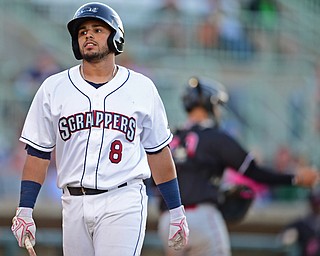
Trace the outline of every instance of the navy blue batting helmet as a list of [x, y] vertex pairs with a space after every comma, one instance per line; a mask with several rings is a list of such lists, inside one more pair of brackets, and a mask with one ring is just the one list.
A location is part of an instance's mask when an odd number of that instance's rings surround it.
[[82, 57], [79, 47], [78, 40], [78, 29], [81, 24], [85, 21], [89, 20], [96, 19], [100, 20], [104, 22], [111, 28], [112, 32], [109, 37], [107, 41], [108, 47], [112, 51], [117, 55], [123, 52], [124, 44], [124, 30], [122, 22], [118, 14], [110, 7], [108, 5], [96, 2], [92, 2], [83, 5], [76, 11], [74, 16], [72, 20], [66, 25], [68, 29], [72, 39], [72, 48], [76, 59], [80, 60]]

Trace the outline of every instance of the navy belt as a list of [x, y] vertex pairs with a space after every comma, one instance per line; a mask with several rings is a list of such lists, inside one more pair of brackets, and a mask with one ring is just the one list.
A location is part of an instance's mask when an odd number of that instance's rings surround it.
[[89, 195], [95, 195], [107, 192], [115, 189], [118, 188], [124, 187], [128, 185], [128, 183], [126, 182], [114, 188], [108, 190], [104, 190], [94, 189], [82, 187], [67, 187], [68, 191], [69, 191], [70, 195], [76, 196]]

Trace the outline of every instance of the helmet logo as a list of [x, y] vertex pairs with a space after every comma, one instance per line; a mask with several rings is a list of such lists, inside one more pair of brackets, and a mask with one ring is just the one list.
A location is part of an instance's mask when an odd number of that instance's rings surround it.
[[98, 8], [96, 7], [86, 7], [84, 8], [80, 10], [79, 9], [78, 15], [88, 12], [90, 12], [94, 13], [98, 12]]

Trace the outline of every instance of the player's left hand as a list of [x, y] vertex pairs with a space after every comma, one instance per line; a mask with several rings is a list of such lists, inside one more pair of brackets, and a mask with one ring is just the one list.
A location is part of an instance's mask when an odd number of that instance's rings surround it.
[[180, 250], [181, 249], [188, 243], [189, 231], [189, 230], [185, 214], [184, 208], [181, 204], [181, 206], [170, 210], [170, 225], [169, 236], [168, 245], [176, 250]]
[[304, 187], [312, 187], [317, 185], [318, 184], [319, 184], [320, 179], [320, 175], [319, 171], [315, 168], [306, 166], [302, 167], [299, 167], [297, 168], [294, 180], [296, 185]]

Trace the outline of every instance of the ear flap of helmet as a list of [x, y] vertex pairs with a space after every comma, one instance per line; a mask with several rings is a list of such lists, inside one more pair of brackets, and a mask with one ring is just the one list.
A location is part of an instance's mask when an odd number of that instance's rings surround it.
[[107, 41], [108, 46], [111, 51], [115, 52], [116, 56], [117, 55], [123, 52], [124, 44], [124, 38], [117, 33], [116, 31], [112, 31], [112, 32], [108, 38]]
[[72, 39], [72, 47], [74, 55], [77, 60], [81, 60], [82, 58], [81, 51], [80, 53], [79, 45], [77, 39]]

